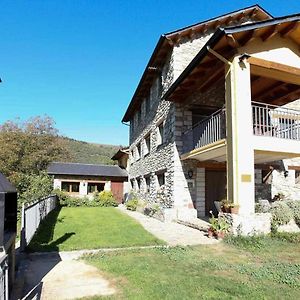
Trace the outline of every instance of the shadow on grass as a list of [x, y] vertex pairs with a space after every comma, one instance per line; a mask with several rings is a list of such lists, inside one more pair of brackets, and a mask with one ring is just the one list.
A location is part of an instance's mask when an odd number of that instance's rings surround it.
[[75, 232], [68, 232], [63, 235], [59, 238], [53, 241], [54, 232], [56, 224], [64, 222], [64, 217], [59, 219], [60, 210], [61, 212], [61, 207], [58, 208], [49, 213], [49, 215], [41, 222], [39, 227], [32, 239], [26, 250], [30, 252], [34, 252], [39, 251], [43, 252], [48, 251], [59, 251], [59, 245], [63, 243], [67, 240], [73, 235], [75, 235]]

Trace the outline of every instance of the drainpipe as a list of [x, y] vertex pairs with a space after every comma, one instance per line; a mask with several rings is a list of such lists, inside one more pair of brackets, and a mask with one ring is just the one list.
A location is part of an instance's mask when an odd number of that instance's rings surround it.
[[216, 57], [224, 63], [230, 66], [232, 63], [225, 58], [221, 55], [212, 49], [211, 50], [210, 46], [205, 47], [207, 48], [207, 51], [214, 55]]

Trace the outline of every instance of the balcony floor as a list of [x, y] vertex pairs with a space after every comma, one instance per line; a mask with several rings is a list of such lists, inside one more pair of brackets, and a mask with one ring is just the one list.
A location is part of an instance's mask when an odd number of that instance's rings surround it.
[[[255, 164], [264, 163], [286, 159], [300, 157], [300, 141], [296, 140], [291, 140], [272, 137], [258, 136], [253, 136], [253, 140], [254, 158]], [[182, 160], [191, 159], [195, 159], [203, 162], [206, 161], [222, 162], [226, 162], [226, 138], [216, 142], [197, 149], [191, 151], [182, 155], [181, 158]]]

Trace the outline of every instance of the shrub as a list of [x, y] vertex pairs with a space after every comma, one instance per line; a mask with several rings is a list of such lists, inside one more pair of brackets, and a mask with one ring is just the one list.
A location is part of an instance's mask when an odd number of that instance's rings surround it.
[[149, 204], [144, 207], [144, 214], [149, 216], [153, 216], [160, 211], [161, 211], [161, 209], [159, 205], [157, 204]]
[[231, 235], [227, 235], [225, 238], [225, 242], [229, 244], [233, 245], [239, 248], [247, 250], [258, 250], [263, 248], [269, 245], [270, 243], [270, 238], [267, 236], [260, 235], [248, 236], [240, 236], [242, 235], [235, 236]]
[[294, 219], [297, 225], [300, 226], [300, 201], [293, 201], [291, 200], [286, 202], [289, 207], [291, 210], [293, 214]]
[[300, 233], [296, 233], [280, 232], [275, 232], [277, 233], [272, 233], [272, 237], [282, 241], [286, 241], [292, 243], [300, 243]]
[[118, 206], [118, 204], [114, 197], [112, 192], [110, 191], [103, 191], [94, 196], [94, 200], [97, 204], [98, 202], [98, 206], [105, 207], [114, 207]]
[[135, 199], [128, 200], [125, 204], [125, 205], [127, 209], [132, 211], [136, 211], [138, 204], [138, 199], [135, 198]]
[[290, 220], [293, 219], [293, 213], [289, 206], [288, 206], [286, 202], [281, 201], [279, 202], [274, 202], [270, 210], [272, 217], [271, 225], [272, 229], [272, 231], [276, 231], [279, 225], [283, 225], [289, 223]]

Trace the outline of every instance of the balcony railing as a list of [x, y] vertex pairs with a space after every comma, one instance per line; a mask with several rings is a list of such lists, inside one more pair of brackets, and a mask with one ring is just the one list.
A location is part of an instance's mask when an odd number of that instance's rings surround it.
[[296, 140], [300, 140], [300, 111], [295, 110], [278, 106], [265, 104], [264, 103], [252, 102], [253, 124], [253, 131], [254, 135], [275, 137], [279, 138]]
[[183, 133], [183, 149], [184, 153], [188, 152], [194, 149], [196, 149], [215, 142], [226, 137], [226, 118], [225, 109], [223, 108], [216, 112], [201, 121]]
[[[252, 102], [253, 126], [253, 134], [257, 136], [266, 136], [287, 139], [300, 140], [300, 111], [279, 106], [256, 102]], [[226, 137], [226, 112], [224, 108], [222, 108], [195, 125], [183, 133], [183, 153], [196, 149], [215, 142]]]

